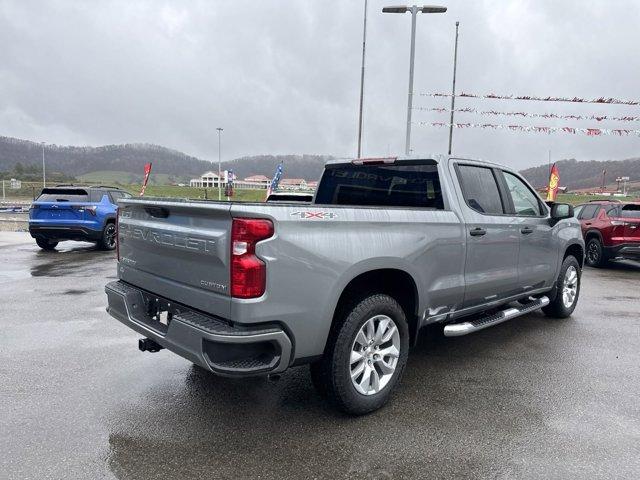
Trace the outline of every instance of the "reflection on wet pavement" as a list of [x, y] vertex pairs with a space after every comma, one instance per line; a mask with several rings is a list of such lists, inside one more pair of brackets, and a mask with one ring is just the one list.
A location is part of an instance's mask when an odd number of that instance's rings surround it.
[[216, 478], [635, 478], [640, 468], [640, 414], [637, 397], [640, 390], [639, 307], [640, 268], [634, 263], [584, 271], [581, 301], [572, 319], [556, 322], [536, 313], [466, 337], [444, 339], [435, 328], [424, 332], [417, 347], [413, 348], [400, 390], [388, 407], [365, 417], [351, 418], [334, 411], [313, 389], [305, 366], [289, 370], [276, 382], [260, 378], [240, 380], [216, 377], [165, 350], [151, 355], [137, 351], [137, 335], [105, 314], [104, 284], [115, 276], [115, 257], [82, 244], [66, 245], [60, 254], [43, 254], [27, 239], [21, 243], [0, 248], [0, 384], [4, 385], [0, 413], [0, 469], [7, 478], [106, 478], [131, 479]]

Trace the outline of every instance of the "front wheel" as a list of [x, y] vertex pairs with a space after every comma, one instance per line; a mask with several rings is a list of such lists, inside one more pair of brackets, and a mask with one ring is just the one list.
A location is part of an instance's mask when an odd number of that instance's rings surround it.
[[556, 285], [557, 291], [555, 299], [548, 305], [542, 309], [546, 315], [555, 318], [567, 318], [572, 314], [577, 304], [580, 292], [581, 278], [581, 271], [580, 266], [576, 258], [570, 255], [564, 259]]
[[36, 238], [36, 242], [38, 246], [42, 249], [46, 251], [53, 251], [56, 247], [58, 243], [57, 241], [53, 241], [45, 239]]
[[339, 326], [332, 330], [323, 359], [311, 366], [314, 384], [322, 394], [326, 396], [342, 410], [350, 414], [359, 415], [371, 412], [380, 408], [387, 402], [401, 377], [407, 360], [409, 345], [409, 331], [405, 313], [395, 299], [385, 294], [374, 294], [352, 304], [337, 321]]
[[116, 227], [114, 223], [107, 223], [105, 227], [102, 232], [102, 235], [97, 245], [99, 249], [104, 250], [111, 250], [115, 249], [117, 240], [116, 235]]

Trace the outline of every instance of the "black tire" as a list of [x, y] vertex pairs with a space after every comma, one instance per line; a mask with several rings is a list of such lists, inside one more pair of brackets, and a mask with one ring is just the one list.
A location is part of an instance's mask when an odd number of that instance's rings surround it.
[[[580, 292], [581, 280], [581, 269], [579, 263], [575, 257], [569, 255], [564, 259], [556, 284], [557, 293], [554, 300], [547, 306], [542, 308], [543, 312], [549, 317], [562, 319], [570, 316], [573, 312], [578, 302]], [[576, 287], [576, 291], [572, 302], [569, 306], [565, 304], [563, 292], [567, 276], [567, 271], [572, 268], [576, 271], [576, 278], [575, 283]]]
[[[409, 330], [407, 320], [404, 312], [396, 300], [386, 294], [372, 294], [354, 302], [340, 313], [330, 334], [323, 359], [311, 365], [312, 380], [321, 395], [325, 396], [341, 410], [352, 415], [362, 415], [379, 409], [388, 401], [393, 391], [400, 380], [407, 361], [409, 346]], [[377, 315], [385, 315], [395, 322], [399, 336], [399, 352], [395, 367], [386, 384], [379, 392], [368, 395], [358, 392], [351, 379], [351, 350], [357, 335], [364, 324]]]
[[46, 251], [53, 251], [56, 247], [58, 243], [57, 241], [53, 241], [44, 239], [36, 238], [36, 242], [38, 246], [42, 249]]
[[98, 248], [102, 250], [114, 250], [116, 247], [117, 238], [116, 233], [116, 227], [114, 222], [108, 222], [103, 229], [101, 237], [97, 244]]
[[602, 244], [598, 238], [594, 237], [589, 239], [586, 245], [585, 250], [585, 262], [588, 266], [593, 267], [599, 267], [603, 265], [606, 261]]

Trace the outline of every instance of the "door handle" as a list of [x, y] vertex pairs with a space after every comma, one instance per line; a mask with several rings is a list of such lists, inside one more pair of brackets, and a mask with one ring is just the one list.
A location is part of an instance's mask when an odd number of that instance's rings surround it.
[[488, 232], [484, 229], [479, 227], [477, 227], [471, 230], [470, 231], [470, 235], [473, 236], [483, 236]]
[[521, 229], [521, 233], [527, 235], [533, 233], [533, 229], [530, 227], [524, 227]]
[[590, 226], [591, 224], [591, 222], [585, 222], [586, 227], [587, 226]]

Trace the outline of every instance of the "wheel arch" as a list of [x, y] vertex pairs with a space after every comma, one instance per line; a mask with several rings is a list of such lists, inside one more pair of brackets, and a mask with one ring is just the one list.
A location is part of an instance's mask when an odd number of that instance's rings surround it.
[[369, 294], [381, 293], [389, 295], [399, 303], [405, 313], [409, 326], [411, 340], [416, 336], [419, 302], [418, 285], [413, 275], [401, 268], [389, 268], [376, 268], [359, 273], [346, 283], [341, 292], [335, 305], [331, 322], [330, 334], [332, 334], [340, 323], [341, 316], [354, 299]]
[[597, 238], [603, 245], [603, 237], [600, 231], [595, 229], [591, 229], [584, 233], [585, 244], [590, 240], [593, 238]]
[[585, 249], [581, 244], [577, 243], [572, 244], [568, 245], [565, 251], [562, 261], [570, 255], [574, 256], [577, 260], [582, 269], [584, 265], [584, 261]]

